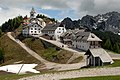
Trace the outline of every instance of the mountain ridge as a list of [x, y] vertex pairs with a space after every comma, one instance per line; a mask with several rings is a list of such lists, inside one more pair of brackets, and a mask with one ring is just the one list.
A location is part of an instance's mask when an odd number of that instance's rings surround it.
[[62, 24], [66, 25], [66, 28], [69, 29], [82, 28], [86, 28], [91, 31], [94, 29], [101, 31], [110, 31], [116, 34], [118, 34], [120, 31], [120, 13], [113, 11], [111, 12], [110, 12], [103, 14], [99, 14], [95, 16], [88, 15], [84, 16], [80, 19], [74, 21], [70, 18], [69, 17], [65, 18], [64, 19], [61, 23]]

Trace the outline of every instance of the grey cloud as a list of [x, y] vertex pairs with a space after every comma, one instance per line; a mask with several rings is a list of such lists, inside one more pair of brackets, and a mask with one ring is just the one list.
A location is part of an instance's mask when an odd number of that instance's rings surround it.
[[83, 11], [90, 11], [94, 9], [95, 3], [94, 5], [94, 0], [85, 0], [81, 1], [82, 4], [80, 6], [80, 10]]
[[65, 3], [68, 3], [66, 2], [70, 0], [59, 0], [61, 1], [57, 0], [0, 0], [0, 4], [1, 2], [0, 6], [4, 6], [15, 7], [23, 7], [21, 8], [25, 7], [24, 8], [28, 7], [35, 6], [42, 8], [44, 8], [44, 6], [49, 6], [53, 8], [51, 9], [65, 9], [70, 7]]
[[[74, 10], [74, 14], [70, 14], [73, 15], [75, 15], [79, 17], [86, 14], [93, 14], [93, 15], [101, 13], [105, 13], [111, 11], [119, 11], [120, 13], [120, 0], [0, 0], [0, 7], [7, 8], [5, 9], [9, 8], [8, 9], [13, 7], [20, 8], [25, 8], [23, 9], [27, 8], [27, 9], [33, 6], [34, 7], [42, 8], [43, 9], [47, 8], [54, 9], [58, 9], [64, 12], [65, 11]], [[65, 14], [69, 14], [71, 13], [67, 13]]]
[[81, 1], [82, 6], [81, 4], [79, 8], [78, 7], [78, 12], [83, 11], [81, 12], [86, 12], [86, 14], [94, 14], [92, 15], [100, 14], [113, 11], [117, 11], [120, 12], [120, 0], [85, 0]]

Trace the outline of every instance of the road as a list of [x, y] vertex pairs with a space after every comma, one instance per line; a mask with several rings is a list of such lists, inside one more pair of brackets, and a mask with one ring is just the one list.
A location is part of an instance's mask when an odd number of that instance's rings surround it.
[[112, 52], [108, 51], [109, 55], [113, 58], [111, 59], [120, 59], [120, 54], [116, 54]]
[[57, 80], [64, 79], [73, 78], [84, 77], [99, 76], [105, 76], [116, 75], [120, 75], [120, 67], [117, 67], [113, 68], [100, 68], [86, 69], [79, 70], [73, 71], [62, 72], [50, 73], [38, 75], [24, 78], [18, 79], [21, 80]]

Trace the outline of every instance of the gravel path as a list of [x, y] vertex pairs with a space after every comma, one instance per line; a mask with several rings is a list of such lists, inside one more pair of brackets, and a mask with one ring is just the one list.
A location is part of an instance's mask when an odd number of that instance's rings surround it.
[[113, 59], [120, 59], [120, 54], [116, 54], [112, 52], [108, 51], [107, 51], [112, 58]]
[[[55, 45], [65, 50], [70, 51], [74, 53], [84, 55], [86, 53], [82, 51], [81, 52], [73, 49], [72, 48], [68, 48], [68, 46], [58, 41], [50, 40], [44, 39], [46, 38], [38, 37], [41, 39], [45, 41]], [[64, 47], [61, 46], [64, 45]]]
[[116, 75], [120, 75], [120, 67], [117, 67], [113, 68], [97, 68], [89, 69], [85, 69], [74, 71], [61, 72], [55, 73], [51, 73], [45, 74], [34, 76], [24, 78], [18, 79], [21, 80], [57, 80], [64, 79], [73, 78], [84, 77], [99, 76], [105, 76]]
[[68, 64], [61, 64], [50, 62], [44, 59], [35, 52], [29, 48], [23, 43], [19, 40], [18, 39], [14, 39], [14, 38], [15, 37], [11, 36], [11, 32], [8, 32], [7, 35], [9, 38], [17, 43], [31, 55], [37, 59], [38, 60], [45, 64], [45, 67], [41, 69], [53, 69], [58, 71], [65, 70], [78, 69], [84, 66], [85, 66], [85, 61], [81, 61], [80, 63]]

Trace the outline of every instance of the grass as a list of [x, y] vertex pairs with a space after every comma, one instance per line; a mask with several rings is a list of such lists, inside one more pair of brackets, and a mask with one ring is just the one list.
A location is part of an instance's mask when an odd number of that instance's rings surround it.
[[120, 60], [114, 60], [114, 63], [110, 65], [107, 66], [109, 67], [120, 67]]
[[4, 36], [0, 37], [0, 48], [2, 48], [4, 52], [4, 60], [5, 58], [4, 63], [0, 64], [3, 65], [14, 64], [14, 62], [23, 61], [20, 63], [36, 63], [40, 64], [42, 63], [27, 53], [23, 48], [13, 41], [6, 35], [2, 35]]
[[15, 74], [7, 74], [5, 75], [0, 75], [0, 80], [16, 80], [21, 78], [26, 77], [37, 75], [39, 74], [23, 74], [19, 75]]
[[[60, 63], [65, 64], [70, 58], [73, 54], [73, 53], [59, 48], [54, 45], [49, 43], [36, 38], [26, 38], [21, 41], [24, 43], [30, 48], [41, 56], [45, 59], [52, 62]], [[74, 61], [74, 63], [81, 61], [81, 59], [79, 60]]]
[[98, 76], [96, 77], [84, 77], [71, 79], [63, 79], [66, 80], [120, 80], [120, 76]]

